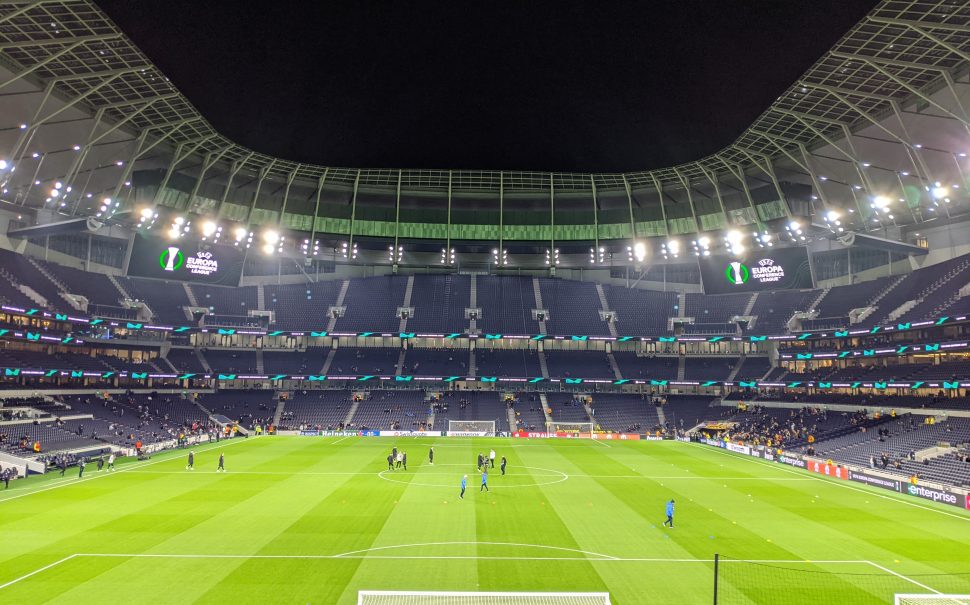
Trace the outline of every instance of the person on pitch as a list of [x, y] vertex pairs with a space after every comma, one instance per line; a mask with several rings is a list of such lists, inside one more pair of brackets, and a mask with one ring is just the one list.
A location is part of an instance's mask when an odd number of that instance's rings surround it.
[[663, 524], [665, 527], [669, 525], [670, 528], [673, 528], [674, 505], [675, 501], [672, 499], [666, 503], [666, 519]]
[[432, 445], [429, 450], [429, 464], [432, 465], [434, 464], [434, 449]]
[[482, 481], [480, 489], [480, 492], [484, 490], [485, 491], [490, 491], [487, 484], [488, 476], [488, 467], [486, 466], [482, 472]]
[[506, 469], [507, 461], [505, 456], [502, 456], [500, 465], [501, 473], [504, 477]]
[[465, 474], [462, 479], [461, 482], [461, 486], [460, 499], [463, 499], [464, 494], [466, 490], [467, 484], [467, 474]]
[[194, 470], [194, 451], [190, 451], [188, 457], [186, 469], [189, 470]]

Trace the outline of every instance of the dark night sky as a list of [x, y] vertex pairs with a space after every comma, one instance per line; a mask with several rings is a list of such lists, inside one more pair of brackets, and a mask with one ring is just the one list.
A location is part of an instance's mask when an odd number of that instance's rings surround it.
[[98, 0], [99, 4], [221, 132], [244, 146], [289, 159], [337, 166], [602, 171], [635, 170], [666, 166], [702, 157], [730, 143], [796, 79], [874, 6], [874, 0], [816, 0], [790, 1], [724, 0], [648, 2], [405, 2], [352, 0], [344, 3], [277, 0], [259, 3], [264, 10], [240, 10], [258, 4], [232, 0]]

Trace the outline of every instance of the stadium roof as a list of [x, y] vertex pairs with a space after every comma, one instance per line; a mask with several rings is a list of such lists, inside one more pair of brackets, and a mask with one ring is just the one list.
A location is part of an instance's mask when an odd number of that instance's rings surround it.
[[[95, 136], [98, 126], [112, 124], [112, 137], [123, 131], [138, 139], [135, 159], [145, 160], [147, 150], [169, 150], [176, 160], [169, 167], [192, 158], [196, 165], [288, 184], [299, 183], [391, 192], [413, 191], [425, 196], [450, 196], [465, 193], [567, 195], [571, 192], [600, 194], [625, 193], [633, 210], [631, 191], [655, 191], [667, 224], [670, 201], [688, 208], [695, 229], [705, 229], [701, 215], [711, 211], [724, 216], [721, 226], [731, 225], [721, 189], [731, 187], [755, 206], [747, 185], [754, 178], [775, 189], [787, 215], [791, 213], [779, 180], [811, 184], [822, 207], [868, 207], [861, 195], [905, 198], [906, 177], [921, 191], [937, 181], [967, 185], [957, 156], [969, 150], [966, 77], [970, 63], [970, 6], [954, 0], [916, 1], [886, 0], [878, 5], [768, 107], [734, 142], [715, 154], [687, 163], [653, 170], [622, 173], [583, 173], [426, 169], [365, 169], [313, 165], [270, 156], [242, 146], [221, 135], [94, 3], [86, 0], [13, 0], [0, 6], [0, 94], [10, 97], [7, 115], [21, 115], [28, 98], [32, 116], [16, 134], [10, 161], [17, 161], [44, 125], [80, 110], [96, 117], [89, 141], [108, 142], [107, 134]], [[910, 206], [913, 223], [921, 220], [919, 209]], [[78, 143], [63, 139], [63, 150]], [[43, 91], [43, 102], [37, 103], [38, 89]], [[25, 196], [21, 204], [35, 205]]]

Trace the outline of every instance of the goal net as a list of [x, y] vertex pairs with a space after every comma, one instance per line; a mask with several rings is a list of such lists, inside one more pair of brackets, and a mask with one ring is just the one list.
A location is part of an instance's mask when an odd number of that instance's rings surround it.
[[449, 420], [448, 431], [448, 436], [496, 436], [496, 425], [495, 421]]
[[894, 598], [894, 605], [970, 605], [970, 595], [940, 594], [896, 594]]
[[587, 438], [591, 437], [594, 427], [593, 422], [558, 422], [552, 421], [547, 423], [547, 432], [556, 435], [564, 434], [573, 437], [583, 437]]
[[422, 591], [359, 591], [357, 605], [610, 605], [609, 593], [541, 593], [513, 592], [444, 592]]

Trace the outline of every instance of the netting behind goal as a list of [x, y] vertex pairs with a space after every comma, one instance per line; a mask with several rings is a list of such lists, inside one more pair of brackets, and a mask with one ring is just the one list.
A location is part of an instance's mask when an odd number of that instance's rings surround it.
[[496, 432], [496, 425], [495, 421], [449, 420], [448, 431], [449, 435], [484, 436], [495, 436]]
[[515, 592], [444, 592], [422, 591], [359, 591], [357, 605], [610, 605], [609, 593], [537, 593]]
[[934, 594], [896, 594], [894, 598], [894, 605], [970, 605], [970, 595], [966, 594], [960, 595]]
[[551, 421], [547, 423], [547, 432], [552, 434], [565, 433], [568, 435], [582, 435], [587, 438], [592, 434], [594, 426], [592, 422], [557, 422]]
[[[970, 582], [970, 573], [936, 573], [932, 574], [902, 573], [877, 563], [864, 560], [770, 560], [741, 560], [719, 555], [715, 569], [715, 597], [717, 605], [749, 605], [753, 603], [771, 603], [775, 605], [802, 605], [807, 602], [820, 603], [893, 603], [894, 596], [919, 600], [897, 600], [896, 603], [938, 605], [970, 605], [965, 597], [950, 597], [943, 593], [964, 593]], [[909, 593], [913, 590], [924, 590], [924, 594], [914, 595]], [[925, 594], [934, 590], [941, 591], [936, 594]]]

